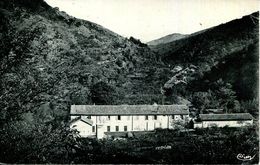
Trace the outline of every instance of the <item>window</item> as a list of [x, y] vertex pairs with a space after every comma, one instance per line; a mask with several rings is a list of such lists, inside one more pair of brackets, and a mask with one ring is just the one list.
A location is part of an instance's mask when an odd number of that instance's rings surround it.
[[110, 120], [110, 115], [108, 115], [108, 120]]
[[145, 120], [148, 120], [148, 115], [146, 115], [145, 118]]
[[92, 126], [92, 132], [95, 132], [95, 126]]
[[107, 126], [107, 132], [110, 132], [110, 126]]
[[172, 115], [172, 119], [176, 118], [174, 117], [176, 116]]
[[180, 115], [180, 118], [183, 119], [184, 119], [183, 115]]
[[154, 120], [157, 120], [157, 115], [154, 115]]
[[114, 127], [116, 128], [116, 131], [119, 131], [119, 126]]
[[121, 116], [119, 114], [117, 117], [118, 120], [121, 120]]
[[124, 131], [127, 131], [127, 126], [124, 126]]
[[87, 116], [87, 119], [91, 119], [91, 116]]

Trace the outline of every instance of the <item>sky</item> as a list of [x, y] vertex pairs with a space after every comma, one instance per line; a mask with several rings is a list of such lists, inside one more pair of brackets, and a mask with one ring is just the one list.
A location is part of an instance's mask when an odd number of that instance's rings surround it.
[[189, 34], [233, 20], [252, 13], [259, 10], [259, 0], [44, 0], [53, 7], [58, 7], [60, 11], [64, 11], [70, 15], [82, 19], [97, 23], [108, 29], [125, 37], [129, 37], [132, 36], [139, 39], [143, 42], [147, 42], [173, 33]]

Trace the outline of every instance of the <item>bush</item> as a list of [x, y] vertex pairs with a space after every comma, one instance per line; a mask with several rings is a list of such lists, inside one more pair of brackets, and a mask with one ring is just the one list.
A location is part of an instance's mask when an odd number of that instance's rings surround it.
[[129, 39], [131, 42], [141, 47], [147, 47], [147, 44], [142, 43], [139, 39], [135, 39], [135, 38], [131, 36]]

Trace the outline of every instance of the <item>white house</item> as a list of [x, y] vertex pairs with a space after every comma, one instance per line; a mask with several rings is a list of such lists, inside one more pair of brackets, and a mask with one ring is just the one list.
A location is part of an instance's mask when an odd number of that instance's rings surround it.
[[220, 127], [228, 126], [229, 127], [240, 127], [253, 124], [253, 118], [251, 114], [247, 113], [234, 113], [230, 114], [200, 114], [200, 120], [196, 122], [194, 122], [194, 128], [203, 128], [215, 126]]
[[94, 136], [98, 138], [104, 138], [110, 132], [125, 132], [125, 133], [133, 131], [149, 131], [153, 130], [157, 128], [173, 128], [172, 123], [176, 120], [181, 120], [188, 117], [188, 107], [185, 105], [72, 105], [70, 114], [71, 116], [70, 129], [77, 129], [82, 137], [89, 137]]

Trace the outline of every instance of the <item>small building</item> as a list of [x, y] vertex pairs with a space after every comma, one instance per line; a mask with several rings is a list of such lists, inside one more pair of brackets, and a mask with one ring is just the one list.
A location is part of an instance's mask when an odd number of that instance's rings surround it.
[[146, 131], [151, 131], [157, 128], [173, 128], [172, 123], [177, 120], [183, 120], [188, 117], [188, 107], [185, 105], [72, 105], [70, 114], [71, 118], [70, 127], [72, 129], [77, 129], [82, 137], [88, 137], [95, 136], [98, 138], [105, 138], [109, 132], [121, 132]]
[[92, 124], [93, 126], [93, 121], [89, 119], [85, 118], [78, 117], [74, 118], [74, 119], [69, 122], [71, 123], [69, 123], [71, 127], [69, 128], [73, 129], [80, 130], [80, 132], [81, 136], [85, 137], [91, 134], [92, 134], [93, 130], [91, 129], [93, 129]]
[[215, 126], [220, 127], [228, 126], [229, 127], [240, 127], [253, 124], [253, 117], [251, 114], [247, 113], [235, 113], [231, 114], [200, 114], [199, 116], [199, 120], [194, 122], [194, 128], [203, 128]]

